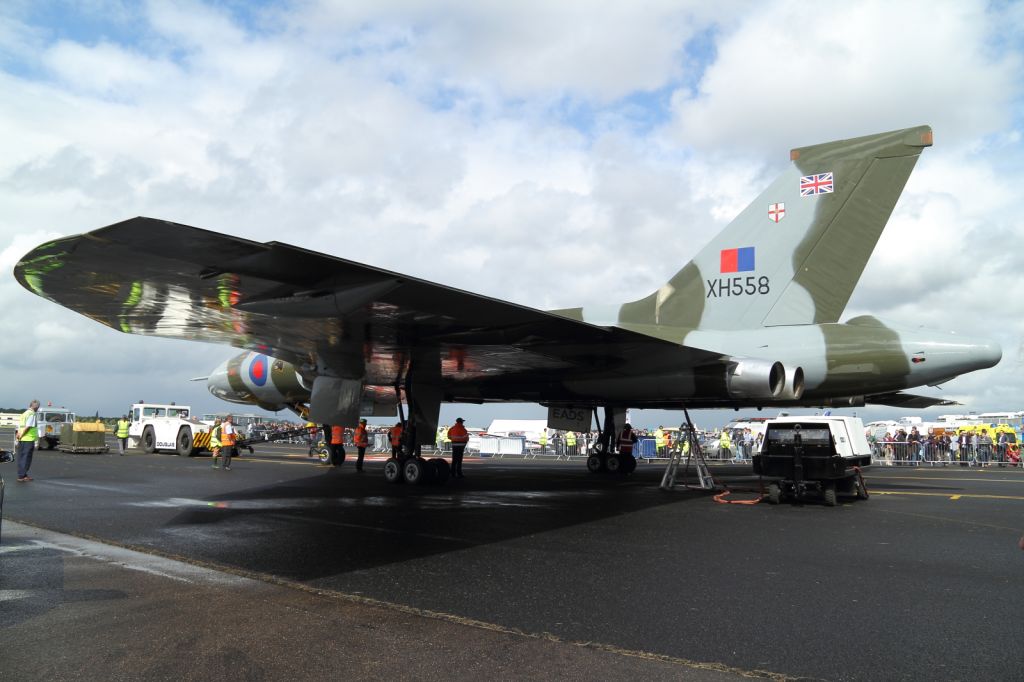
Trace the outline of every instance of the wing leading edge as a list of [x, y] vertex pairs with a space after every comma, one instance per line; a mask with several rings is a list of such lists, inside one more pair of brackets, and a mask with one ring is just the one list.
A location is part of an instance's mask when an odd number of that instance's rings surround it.
[[608, 376], [648, 373], [659, 368], [687, 368], [721, 362], [721, 355], [626, 330], [595, 325], [277, 242], [264, 244], [153, 218], [138, 217], [81, 235], [46, 243], [29, 253], [14, 267], [17, 280], [30, 291], [115, 329], [128, 333], [220, 343], [260, 352], [310, 366], [327, 364], [348, 373], [365, 376], [368, 383], [393, 385], [411, 360], [435, 366], [447, 383], [502, 382], [540, 386], [524, 399], [557, 398], [555, 384], [598, 370]]

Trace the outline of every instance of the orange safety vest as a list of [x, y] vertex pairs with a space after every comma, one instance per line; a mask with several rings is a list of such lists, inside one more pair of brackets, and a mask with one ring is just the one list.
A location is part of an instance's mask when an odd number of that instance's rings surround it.
[[468, 433], [464, 426], [458, 423], [457, 423], [448, 429], [448, 438], [453, 443], [460, 444], [464, 444], [468, 443], [469, 437]]
[[234, 424], [230, 425], [231, 429], [230, 433], [225, 431], [223, 427], [228, 425], [222, 423], [221, 427], [221, 431], [219, 439], [222, 445], [230, 447], [234, 445], [236, 438], [236, 434], [234, 428]]
[[339, 445], [343, 444], [343, 439], [344, 427], [340, 426], [331, 426], [331, 438], [330, 445]]
[[619, 452], [622, 454], [631, 454], [633, 447], [633, 434], [632, 430], [623, 430], [620, 435], [619, 440]]
[[402, 428], [399, 424], [390, 429], [390, 442], [392, 446], [396, 447], [401, 445], [402, 435]]
[[368, 447], [368, 435], [365, 426], [361, 425], [356, 428], [354, 435], [354, 443], [356, 447]]

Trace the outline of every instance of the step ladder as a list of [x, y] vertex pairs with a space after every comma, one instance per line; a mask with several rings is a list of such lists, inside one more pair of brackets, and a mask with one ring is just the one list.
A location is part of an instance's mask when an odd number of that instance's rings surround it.
[[685, 454], [685, 463], [683, 470], [683, 476], [689, 469], [691, 462], [693, 462], [698, 481], [698, 486], [688, 486], [684, 480], [677, 483], [678, 468], [684, 459], [684, 455], [681, 448], [672, 454], [664, 472], [660, 488], [664, 490], [672, 490], [677, 484], [686, 487], [696, 487], [703, 490], [710, 490], [715, 488], [714, 481], [699, 445], [691, 444], [689, 452]]

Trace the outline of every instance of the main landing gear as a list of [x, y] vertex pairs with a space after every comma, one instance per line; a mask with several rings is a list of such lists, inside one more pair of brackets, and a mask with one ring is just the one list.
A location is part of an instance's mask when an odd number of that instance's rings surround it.
[[599, 438], [587, 460], [587, 468], [592, 473], [607, 473], [624, 476], [633, 472], [637, 466], [637, 459], [631, 454], [613, 452], [613, 444], [615, 440], [615, 431], [614, 414], [611, 408], [606, 407], [604, 428], [603, 429], [595, 407], [595, 419], [601, 431]]
[[[422, 456], [422, 447], [416, 440], [417, 421], [415, 416], [417, 411], [414, 407], [411, 378], [407, 374], [405, 390], [410, 407], [409, 421], [406, 421], [398, 386], [395, 387], [400, 421], [407, 426], [403, 430], [401, 447], [398, 456], [394, 456], [386, 460], [384, 467], [385, 480], [389, 483], [404, 483], [420, 485], [446, 483], [451, 476], [451, 468], [448, 461], [442, 458], [427, 459]], [[436, 423], [430, 430], [436, 432]]]

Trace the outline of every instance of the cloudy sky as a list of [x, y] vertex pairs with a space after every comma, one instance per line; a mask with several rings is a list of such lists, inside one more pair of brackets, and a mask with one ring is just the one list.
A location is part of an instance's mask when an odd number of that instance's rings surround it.
[[[896, 324], [994, 335], [1005, 348], [1000, 366], [951, 381], [941, 392], [973, 410], [1024, 409], [1020, 388], [1024, 157], [1024, 3], [969, 0], [825, 3], [814, 8], [792, 0], [729, 1], [405, 1], [157, 2], [7, 0], [0, 4], [0, 337], [0, 407], [22, 406], [33, 396], [87, 413], [113, 414], [134, 400], [190, 402], [199, 409], [224, 409], [191, 377], [204, 375], [234, 351], [228, 348], [119, 334], [27, 293], [9, 274], [20, 256], [46, 239], [95, 229], [136, 215], [157, 217], [262, 241], [279, 240], [540, 308], [616, 302], [644, 296], [672, 275], [786, 166], [790, 147], [928, 123], [935, 130], [935, 146], [925, 151], [844, 317], [868, 312]], [[497, 416], [536, 416], [540, 409], [503, 408]], [[494, 412], [451, 407], [481, 422]], [[625, 252], [634, 265], [610, 274]], [[861, 416], [899, 415], [887, 410], [860, 410]], [[642, 422], [677, 419], [651, 413]]]

